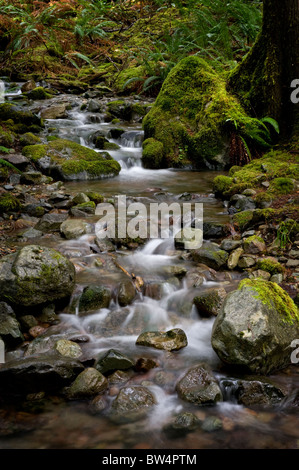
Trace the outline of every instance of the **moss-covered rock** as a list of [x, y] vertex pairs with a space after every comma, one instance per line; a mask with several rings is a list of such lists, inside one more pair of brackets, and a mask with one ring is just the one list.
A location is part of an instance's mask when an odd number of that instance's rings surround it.
[[15, 134], [12, 132], [8, 130], [4, 130], [4, 129], [1, 125], [0, 128], [0, 146], [7, 147], [12, 147], [15, 141]]
[[147, 138], [143, 143], [143, 151], [142, 156], [143, 166], [146, 168], [158, 169], [163, 167], [165, 165], [163, 153], [163, 143], [153, 138]]
[[37, 245], [29, 245], [22, 248], [18, 252], [3, 257], [0, 261], [0, 298], [13, 304], [24, 306], [32, 306], [54, 301], [58, 299], [69, 297], [72, 292], [75, 284], [75, 269], [73, 264], [65, 257], [55, 250]]
[[[29, 126], [34, 125], [41, 127], [43, 126], [41, 119], [36, 115], [29, 111], [24, 111], [15, 105], [11, 103], [4, 103], [0, 105], [0, 120], [5, 121], [12, 120], [14, 124], [19, 124], [28, 129]], [[17, 128], [15, 131], [17, 132]], [[27, 132], [27, 130], [24, 131]]]
[[189, 162], [195, 167], [224, 168], [228, 162], [228, 136], [226, 132], [226, 120], [242, 121], [245, 113], [236, 98], [230, 95], [226, 90], [225, 80], [220, 76], [202, 59], [196, 56], [191, 56], [183, 59], [171, 70], [164, 83], [154, 105], [143, 120], [145, 139], [153, 138], [163, 144], [163, 154], [168, 166], [181, 166]]
[[5, 194], [0, 195], [0, 214], [8, 212], [16, 212], [20, 210], [21, 208], [21, 204], [19, 200], [13, 195], [9, 193], [3, 193]]
[[23, 134], [20, 139], [20, 145], [23, 147], [30, 145], [33, 145], [41, 143], [41, 139], [37, 136], [30, 132], [26, 132], [28, 133]]
[[212, 346], [218, 355], [224, 362], [233, 366], [242, 367], [254, 373], [263, 374], [268, 374], [289, 364], [291, 360], [291, 340], [298, 338], [299, 328], [299, 315], [297, 307], [288, 295], [278, 284], [259, 279], [244, 279], [240, 284], [238, 289], [227, 296], [214, 324], [212, 334]]
[[41, 87], [37, 87], [32, 90], [28, 92], [27, 93], [27, 97], [33, 100], [43, 100], [47, 99], [52, 98], [52, 94], [49, 93], [45, 88]]
[[121, 167], [118, 162], [113, 159], [107, 152], [99, 153], [93, 150], [80, 145], [75, 142], [64, 139], [57, 139], [46, 144], [40, 144], [27, 146], [23, 148], [23, 154], [38, 166], [40, 170], [58, 180], [79, 180], [98, 179], [115, 176], [119, 173]]
[[281, 273], [284, 273], [285, 269], [283, 265], [282, 265], [274, 258], [270, 257], [266, 257], [266, 258], [259, 259], [257, 262], [257, 268], [267, 272], [273, 275]]

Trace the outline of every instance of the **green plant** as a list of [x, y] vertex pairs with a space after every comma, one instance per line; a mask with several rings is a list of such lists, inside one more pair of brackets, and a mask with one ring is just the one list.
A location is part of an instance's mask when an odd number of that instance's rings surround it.
[[280, 246], [280, 247], [283, 251], [291, 241], [291, 235], [297, 223], [293, 220], [292, 219], [285, 221], [281, 222], [277, 231], [277, 239], [279, 240]]
[[0, 165], [1, 167], [5, 167], [12, 170], [17, 173], [22, 174], [22, 173], [19, 169], [9, 162], [5, 160], [0, 158]]

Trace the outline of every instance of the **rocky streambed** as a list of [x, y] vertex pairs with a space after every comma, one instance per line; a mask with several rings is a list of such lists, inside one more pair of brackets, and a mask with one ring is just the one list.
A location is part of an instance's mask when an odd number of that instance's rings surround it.
[[[296, 448], [298, 444], [298, 390], [299, 380], [294, 343], [299, 336], [296, 294], [297, 245], [295, 236], [289, 251], [281, 254], [273, 241], [271, 223], [259, 218], [249, 194], [241, 194], [228, 204], [216, 198], [212, 190], [216, 171], [166, 170], [147, 170], [142, 167], [142, 117], [151, 104], [138, 100], [117, 100], [101, 89], [84, 95], [27, 96], [23, 94], [7, 95], [7, 104], [15, 103], [13, 126], [22, 123], [19, 113], [23, 108], [44, 123], [25, 121], [26, 125], [42, 125], [39, 131], [16, 134], [16, 129], [8, 131], [15, 140], [15, 152], [0, 155], [22, 172], [10, 172], [2, 186], [0, 282], [0, 337], [5, 346], [5, 363], [0, 366], [0, 444], [2, 448], [155, 448], [159, 449], [246, 448]], [[203, 203], [203, 246], [191, 251], [172, 236], [166, 238], [112, 237], [103, 240], [97, 237], [97, 205], [103, 202], [116, 205], [118, 195], [127, 195], [127, 204], [140, 203], [149, 208], [152, 203], [190, 202], [192, 212], [195, 203]], [[252, 211], [254, 223], [239, 231], [232, 221], [232, 208], [239, 213]], [[113, 161], [114, 177], [102, 168]], [[8, 113], [4, 122], [13, 120]], [[136, 213], [127, 213], [129, 221]]]

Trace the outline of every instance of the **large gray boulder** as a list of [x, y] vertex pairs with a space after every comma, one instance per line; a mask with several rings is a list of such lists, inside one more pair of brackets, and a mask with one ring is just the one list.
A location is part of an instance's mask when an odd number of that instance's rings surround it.
[[229, 365], [242, 367], [253, 373], [262, 374], [268, 374], [275, 370], [283, 368], [291, 362], [291, 341], [299, 337], [299, 320], [298, 309], [292, 300], [282, 288], [275, 283], [259, 279], [244, 279], [240, 284], [238, 289], [227, 296], [213, 326], [211, 341], [213, 348], [221, 360]]
[[202, 247], [198, 249], [191, 251], [191, 257], [194, 261], [198, 263], [202, 263], [210, 267], [215, 270], [219, 270], [226, 267], [226, 265], [228, 258], [228, 253], [222, 249], [215, 243], [207, 242], [209, 243], [204, 243]]
[[50, 302], [70, 296], [73, 290], [75, 283], [75, 267], [69, 260], [56, 250], [38, 245], [29, 245], [22, 248], [17, 252], [3, 257], [0, 261], [0, 300], [6, 301], [15, 305], [30, 306], [42, 304], [49, 301]]

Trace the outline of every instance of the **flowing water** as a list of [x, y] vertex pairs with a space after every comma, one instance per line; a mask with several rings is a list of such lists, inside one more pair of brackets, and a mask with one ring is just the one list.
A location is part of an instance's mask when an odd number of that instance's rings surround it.
[[[60, 314], [61, 322], [49, 329], [57, 338], [80, 335], [86, 338], [81, 347], [86, 361], [103, 351], [113, 348], [135, 360], [142, 357], [153, 359], [157, 366], [146, 372], [127, 376], [127, 385], [145, 384], [154, 394], [156, 401], [153, 411], [145, 418], [139, 421], [123, 423], [114, 422], [107, 410], [123, 384], [116, 381], [105, 398], [106, 408], [99, 413], [86, 401], [66, 402], [56, 396], [43, 403], [37, 400], [34, 412], [24, 405], [17, 413], [8, 407], [0, 416], [0, 420], [11, 416], [11, 436], [0, 438], [0, 448], [27, 448], [170, 449], [269, 448], [294, 448], [299, 444], [298, 415], [286, 406], [250, 409], [235, 402], [236, 378], [227, 375], [211, 346], [211, 335], [214, 319], [200, 318], [192, 302], [197, 292], [216, 286], [223, 286], [228, 291], [233, 289], [241, 276], [235, 272], [229, 277], [205, 272], [202, 278], [195, 272], [191, 263], [174, 250], [174, 238], [150, 240], [134, 250], [120, 250], [114, 253], [99, 253], [96, 249], [93, 233], [74, 240], [43, 238], [40, 242], [58, 249], [72, 260], [77, 270], [76, 294], [86, 285], [103, 283], [115, 291], [120, 281], [126, 279], [126, 274], [116, 266], [120, 265], [129, 272], [141, 277], [147, 288], [130, 306], [120, 307], [115, 296], [109, 307], [88, 314], [68, 313], [67, 309]], [[108, 198], [125, 194], [129, 200], [142, 202], [147, 206], [153, 202], [191, 201], [204, 203], [204, 220], [225, 222], [229, 221], [225, 208], [211, 193], [212, 181], [216, 173], [211, 171], [198, 172], [187, 170], [145, 170], [141, 164], [142, 125], [128, 125], [119, 140], [109, 140], [121, 146], [110, 154], [121, 163], [121, 171], [118, 177], [99, 181], [65, 183], [65, 191], [71, 194], [90, 190], [99, 192]], [[223, 393], [223, 401], [213, 407], [197, 407], [179, 400], [174, 386], [190, 366], [203, 362], [208, 364], [218, 379]], [[100, 130], [107, 135], [113, 126], [104, 122], [103, 116], [80, 112], [79, 102], [66, 119], [47, 120], [45, 133], [70, 139], [93, 148], [91, 135]], [[135, 345], [141, 331], [164, 330], [181, 327], [188, 337], [188, 346], [179, 351], [171, 353]], [[174, 416], [182, 411], [194, 413], [203, 425], [194, 431], [171, 436], [164, 430]], [[298, 386], [298, 374], [279, 373], [279, 379], [284, 384]], [[188, 271], [183, 279], [172, 273], [183, 268]], [[88, 217], [86, 221], [95, 224], [97, 217]]]

